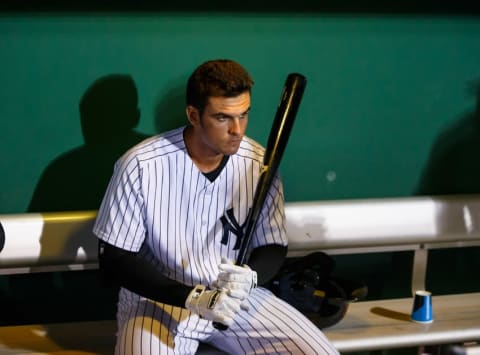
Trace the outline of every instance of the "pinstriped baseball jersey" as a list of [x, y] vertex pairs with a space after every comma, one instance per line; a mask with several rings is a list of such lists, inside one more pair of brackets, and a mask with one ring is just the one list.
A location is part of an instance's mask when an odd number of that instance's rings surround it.
[[[158, 269], [166, 276], [187, 285], [205, 284], [210, 286], [218, 274], [218, 265], [223, 256], [235, 261], [238, 247], [236, 231], [244, 223], [251, 205], [263, 162], [264, 149], [256, 142], [245, 136], [237, 153], [231, 156], [219, 176], [212, 183], [200, 172], [188, 155], [184, 141], [183, 127], [146, 140], [127, 152], [116, 164], [114, 173], [103, 201], [94, 228], [94, 233], [107, 243], [131, 251], [138, 251], [145, 240], [144, 255], [157, 265]], [[272, 185], [252, 239], [252, 247], [275, 243], [287, 245], [284, 218], [282, 182], [277, 177]]]
[[[130, 251], [137, 251], [155, 265], [163, 275], [190, 286], [201, 284], [210, 286], [217, 277], [221, 256], [235, 260], [238, 252], [237, 238], [251, 206], [263, 163], [263, 147], [245, 136], [237, 153], [231, 156], [219, 175], [212, 182], [198, 170], [188, 155], [183, 138], [183, 127], [149, 139], [131, 149], [118, 162], [98, 214], [94, 228], [95, 234], [105, 242]], [[302, 314], [264, 288], [257, 287], [246, 300], [250, 311], [241, 311], [227, 331], [218, 332], [211, 323], [186, 309], [149, 300], [125, 288], [120, 289], [117, 314], [118, 331], [115, 354], [195, 354], [199, 341], [209, 343], [232, 354], [339, 354], [321, 331]], [[282, 184], [277, 176], [272, 184], [252, 239], [252, 248], [272, 243], [287, 245]]]

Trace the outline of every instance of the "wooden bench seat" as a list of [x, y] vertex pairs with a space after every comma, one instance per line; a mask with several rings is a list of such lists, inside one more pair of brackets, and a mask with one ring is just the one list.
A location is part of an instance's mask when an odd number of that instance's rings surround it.
[[413, 298], [396, 299], [359, 302], [351, 304], [344, 319], [340, 322], [325, 331], [327, 335], [342, 353], [356, 351], [414, 347], [426, 345], [452, 344], [473, 341], [480, 341], [480, 293], [459, 294], [436, 296], [432, 296], [432, 307], [434, 315], [434, 321], [429, 324], [421, 324], [413, 322], [409, 318], [413, 303]]
[[[371, 301], [352, 303], [345, 318], [334, 326], [324, 330], [325, 333], [341, 353], [360, 351], [412, 347], [434, 344], [452, 344], [480, 340], [480, 293], [468, 293], [468, 294], [433, 296], [434, 323], [420, 324], [412, 322], [409, 318], [412, 305], [412, 298]], [[16, 354], [20, 353], [104, 355], [111, 354], [114, 346], [115, 321], [103, 321], [0, 327], [0, 354]], [[202, 355], [210, 354], [208, 350], [202, 349]]]

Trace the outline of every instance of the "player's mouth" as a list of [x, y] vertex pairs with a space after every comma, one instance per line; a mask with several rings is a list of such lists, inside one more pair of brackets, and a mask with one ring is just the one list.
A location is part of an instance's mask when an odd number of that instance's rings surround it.
[[227, 145], [225, 148], [228, 153], [226, 154], [234, 154], [238, 151], [241, 141], [241, 139], [232, 139], [234, 140], [229, 140], [227, 141]]

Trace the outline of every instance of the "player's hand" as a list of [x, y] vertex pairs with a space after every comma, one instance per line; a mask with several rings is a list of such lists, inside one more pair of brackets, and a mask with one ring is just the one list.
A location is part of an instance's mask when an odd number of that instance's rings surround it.
[[235, 316], [241, 309], [241, 300], [231, 297], [223, 290], [218, 289], [216, 290], [207, 290], [204, 285], [197, 285], [190, 293], [185, 304], [186, 308], [192, 312], [197, 314], [202, 318], [223, 324], [229, 326], [232, 324]]
[[219, 271], [218, 279], [214, 282], [214, 286], [227, 292], [230, 296], [241, 300], [245, 300], [253, 289], [257, 287], [257, 273], [247, 265], [239, 266], [235, 265], [232, 261], [222, 258], [222, 262], [219, 266], [220, 273]]

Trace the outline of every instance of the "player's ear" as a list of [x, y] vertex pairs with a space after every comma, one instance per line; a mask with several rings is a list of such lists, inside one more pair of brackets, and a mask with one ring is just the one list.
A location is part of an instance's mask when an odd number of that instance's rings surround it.
[[200, 125], [200, 114], [198, 109], [191, 105], [188, 105], [186, 108], [186, 113], [188, 120], [192, 126], [196, 126]]

